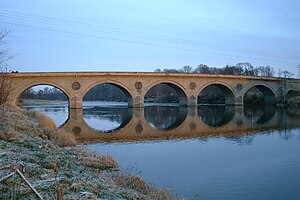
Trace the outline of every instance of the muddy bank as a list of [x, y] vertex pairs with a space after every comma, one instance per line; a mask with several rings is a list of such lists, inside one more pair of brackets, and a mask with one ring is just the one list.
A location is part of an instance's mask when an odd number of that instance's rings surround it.
[[[26, 111], [11, 107], [6, 107], [4, 112], [0, 114], [0, 180], [8, 174], [13, 172], [22, 165], [24, 165], [24, 176], [44, 199], [56, 199], [56, 191], [58, 188], [63, 191], [63, 195], [64, 199], [174, 199], [166, 189], [156, 189], [146, 183], [139, 177], [130, 175], [124, 172], [119, 172], [117, 164], [111, 156], [94, 153], [83, 148], [75, 146], [76, 142], [70, 134], [54, 129], [52, 122], [43, 115], [33, 111]], [[1, 199], [31, 199], [36, 198], [36, 194], [31, 190], [21, 177], [16, 174], [10, 178], [0, 181], [0, 193]]]

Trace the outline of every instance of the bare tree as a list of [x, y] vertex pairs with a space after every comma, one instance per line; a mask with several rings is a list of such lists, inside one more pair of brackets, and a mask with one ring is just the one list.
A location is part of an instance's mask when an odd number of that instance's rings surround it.
[[279, 77], [287, 78], [291, 78], [294, 74], [286, 70], [282, 71], [279, 70]]
[[193, 69], [191, 69], [193, 68], [188, 65], [187, 65], [185, 66], [184, 66], [180, 69], [178, 70], [182, 73], [191, 73]]
[[273, 67], [266, 65], [268, 66], [263, 66], [257, 67], [258, 73], [259, 76], [272, 77], [274, 76], [274, 71]]
[[7, 30], [1, 30], [0, 33], [0, 103], [1, 109], [3, 112], [4, 106], [2, 106], [6, 103], [8, 103], [8, 97], [11, 91], [11, 82], [8, 76], [9, 71], [7, 61], [12, 58], [11, 57], [8, 53], [8, 49], [6, 48], [6, 44], [7, 44], [5, 39], [8, 37], [9, 31]]

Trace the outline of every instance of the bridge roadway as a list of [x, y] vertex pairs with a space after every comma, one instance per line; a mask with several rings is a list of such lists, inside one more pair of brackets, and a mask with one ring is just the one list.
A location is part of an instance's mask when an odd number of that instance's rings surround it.
[[73, 109], [81, 109], [84, 95], [95, 86], [99, 84], [111, 84], [117, 86], [126, 94], [129, 107], [144, 107], [144, 98], [147, 92], [153, 87], [158, 84], [167, 84], [176, 90], [180, 98], [180, 105], [193, 107], [197, 105], [197, 97], [206, 87], [213, 85], [219, 88], [225, 94], [225, 105], [242, 105], [244, 96], [247, 91], [254, 87], [258, 88], [264, 95], [265, 102], [270, 103], [274, 103], [284, 99], [295, 92], [300, 92], [300, 80], [296, 79], [288, 79], [260, 77], [239, 76], [231, 75], [216, 75], [169, 73], [135, 72], [33, 72], [29, 73], [9, 73], [8, 76], [12, 81], [12, 91], [9, 99], [12, 104], [17, 104], [18, 99], [25, 90], [33, 86], [46, 84], [56, 87], [65, 93], [69, 99], [69, 108]]
[[220, 136], [231, 137], [236, 135], [247, 134], [252, 132], [269, 131], [283, 129], [291, 129], [296, 127], [300, 127], [299, 114], [288, 114], [275, 109], [271, 109], [263, 113], [260, 117], [246, 116], [242, 107], [237, 107], [235, 111], [221, 117], [218, 124], [213, 125], [211, 124], [205, 123], [205, 119], [201, 119], [201, 117], [197, 111], [197, 107], [189, 107], [185, 116], [174, 123], [177, 125], [170, 129], [164, 130], [159, 130], [151, 126], [144, 116], [144, 109], [140, 108], [132, 108], [132, 116], [128, 123], [124, 124], [119, 128], [110, 132], [103, 132], [92, 128], [84, 121], [82, 109], [70, 109], [69, 118], [65, 124], [60, 128], [73, 133], [77, 136], [77, 142], [121, 142], [144, 141], [149, 141], [173, 139], [200, 138], [206, 138], [210, 136]]

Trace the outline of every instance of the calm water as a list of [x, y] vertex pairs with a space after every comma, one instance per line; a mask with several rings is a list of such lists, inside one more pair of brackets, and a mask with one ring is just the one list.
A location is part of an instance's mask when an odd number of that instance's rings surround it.
[[162, 106], [153, 104], [141, 109], [128, 109], [125, 104], [119, 103], [110, 104], [106, 103], [94, 103], [90, 102], [85, 104], [83, 111], [71, 111], [69, 119], [67, 105], [43, 106], [28, 107], [43, 112], [50, 116], [58, 126], [73, 131], [81, 142], [92, 141], [96, 143], [85, 145], [90, 149], [98, 152], [112, 154], [123, 169], [139, 175], [155, 186], [172, 187], [177, 195], [192, 199], [300, 199], [300, 114], [292, 110], [276, 109], [271, 107], [255, 108], [227, 107], [222, 106], [214, 107], [182, 108], [174, 105]]

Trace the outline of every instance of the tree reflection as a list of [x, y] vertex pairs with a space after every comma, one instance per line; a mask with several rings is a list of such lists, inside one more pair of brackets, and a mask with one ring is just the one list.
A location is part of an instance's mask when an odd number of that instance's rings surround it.
[[198, 107], [198, 115], [203, 122], [208, 125], [212, 127], [219, 127], [224, 125], [231, 121], [235, 113], [235, 107], [233, 106], [202, 106]]
[[106, 132], [112, 132], [124, 127], [128, 124], [132, 117], [132, 109], [127, 107], [105, 107], [95, 106], [93, 107], [84, 109], [83, 112], [83, 116], [88, 125], [94, 129]]
[[187, 109], [183, 107], [163, 106], [146, 106], [144, 110], [144, 114], [146, 119], [152, 127], [153, 127], [159, 130], [170, 130], [180, 126], [185, 119], [187, 115]]

